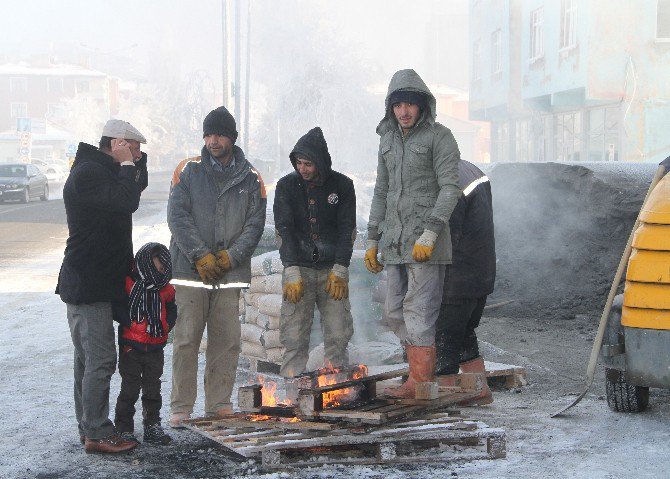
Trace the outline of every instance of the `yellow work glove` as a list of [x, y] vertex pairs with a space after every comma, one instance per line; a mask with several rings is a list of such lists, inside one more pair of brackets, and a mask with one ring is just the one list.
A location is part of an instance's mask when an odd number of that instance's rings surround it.
[[217, 264], [221, 269], [224, 273], [230, 270], [232, 267], [229, 254], [226, 250], [222, 250], [216, 253], [216, 260]]
[[377, 258], [378, 246], [378, 241], [374, 240], [367, 240], [367, 247], [364, 258], [365, 265], [368, 270], [372, 273], [377, 274], [383, 270], [384, 266], [378, 262]]
[[213, 284], [217, 282], [221, 276], [223, 272], [217, 263], [216, 257], [211, 253], [209, 253], [195, 262], [196, 268], [204, 284]]
[[299, 267], [295, 266], [284, 268], [283, 287], [283, 299], [292, 303], [297, 303], [302, 297], [304, 293], [304, 283], [300, 273]]
[[338, 301], [343, 299], [347, 299], [349, 295], [348, 282], [349, 279], [348, 268], [338, 264], [335, 264], [329, 274], [326, 285], [325, 290], [331, 297], [333, 299]]
[[412, 253], [413, 259], [418, 262], [424, 262], [430, 260], [433, 250], [435, 242], [437, 238], [437, 234], [429, 230], [425, 230], [422, 234], [417, 240], [414, 245]]

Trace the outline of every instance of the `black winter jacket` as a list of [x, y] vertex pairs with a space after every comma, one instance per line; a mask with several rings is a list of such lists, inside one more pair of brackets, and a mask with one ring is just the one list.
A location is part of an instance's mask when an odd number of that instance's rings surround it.
[[280, 256], [284, 267], [301, 266], [322, 269], [330, 268], [336, 263], [346, 267], [350, 264], [356, 227], [356, 202], [353, 181], [346, 176], [331, 169], [332, 164], [325, 139], [320, 128], [316, 127], [299, 139], [290, 156], [291, 163], [296, 167], [296, 155], [301, 154], [317, 165], [320, 178], [315, 182], [306, 182], [297, 170], [281, 178], [277, 184], [273, 209], [276, 231], [280, 239]]
[[69, 232], [56, 290], [65, 303], [78, 304], [118, 300], [124, 297], [124, 279], [130, 272], [134, 257], [132, 239], [132, 213], [138, 209], [141, 191], [147, 186], [148, 180], [145, 154], [132, 166], [120, 166], [111, 157], [91, 145], [80, 142], [73, 166], [63, 189], [63, 195]]
[[461, 159], [459, 163], [459, 177], [460, 187], [463, 192], [452, 214], [449, 222], [453, 247], [453, 264], [447, 269], [443, 302], [448, 303], [449, 299], [466, 298], [478, 298], [486, 296], [493, 291], [496, 271], [496, 260], [492, 200], [491, 187], [488, 179], [481, 170], [471, 163]]

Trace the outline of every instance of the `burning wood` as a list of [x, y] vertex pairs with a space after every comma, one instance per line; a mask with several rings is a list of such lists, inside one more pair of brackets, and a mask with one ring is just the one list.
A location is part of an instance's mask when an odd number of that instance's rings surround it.
[[287, 423], [299, 422], [302, 420], [294, 416], [292, 417], [287, 417], [273, 416], [265, 414], [251, 414], [246, 416], [246, 419], [252, 422], [273, 421], [277, 421]]
[[[368, 368], [364, 365], [359, 365], [347, 370], [337, 368], [317, 370], [317, 387], [329, 386], [343, 381], [339, 376], [343, 373], [346, 377], [343, 380], [353, 380], [362, 378], [367, 376]], [[327, 392], [322, 395], [323, 408], [336, 407], [357, 400], [362, 390], [362, 386], [355, 386], [350, 388], [338, 389]]]
[[[366, 365], [360, 365], [344, 368], [337, 368], [329, 366], [313, 371], [304, 373], [291, 379], [286, 379], [286, 397], [288, 402], [293, 405], [297, 405], [300, 390], [310, 390], [326, 386], [331, 386], [344, 382], [367, 377], [368, 373], [368, 369]], [[324, 394], [324, 402], [323, 407], [333, 407], [356, 400], [362, 391], [361, 387], [356, 386], [344, 389], [340, 389], [336, 388]]]

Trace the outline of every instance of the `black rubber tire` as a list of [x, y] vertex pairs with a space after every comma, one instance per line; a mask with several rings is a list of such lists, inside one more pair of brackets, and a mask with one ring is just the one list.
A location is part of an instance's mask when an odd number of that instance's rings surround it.
[[22, 198], [21, 197], [21, 202], [25, 204], [30, 202], [30, 193], [28, 188], [26, 187], [24, 191], [24, 194]]
[[49, 197], [49, 188], [48, 184], [45, 183], [43, 191], [43, 193], [40, 197], [40, 200], [43, 201], [47, 201]]
[[606, 368], [606, 393], [608, 406], [614, 411], [619, 412], [641, 412], [647, 409], [649, 401], [649, 387], [631, 385], [627, 383], [624, 372], [617, 369]]

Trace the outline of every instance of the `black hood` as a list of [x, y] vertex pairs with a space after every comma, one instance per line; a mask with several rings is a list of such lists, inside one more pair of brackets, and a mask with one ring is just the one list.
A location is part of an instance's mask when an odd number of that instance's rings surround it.
[[328, 149], [327, 144], [321, 129], [318, 126], [312, 129], [299, 139], [290, 155], [290, 160], [296, 172], [296, 155], [300, 155], [305, 157], [310, 161], [316, 164], [319, 174], [319, 183], [323, 183], [331, 171], [332, 161]]
[[112, 170], [119, 167], [119, 165], [115, 163], [112, 156], [101, 151], [93, 145], [81, 142], [79, 143], [75, 158], [72, 167], [76, 166], [82, 162], [93, 161], [101, 164]]

